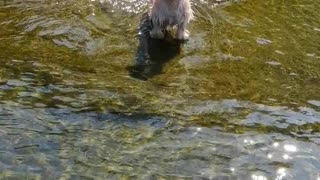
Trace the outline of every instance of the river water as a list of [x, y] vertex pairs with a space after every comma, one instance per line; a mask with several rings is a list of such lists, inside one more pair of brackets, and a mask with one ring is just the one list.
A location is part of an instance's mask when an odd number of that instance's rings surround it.
[[227, 1], [193, 0], [192, 3], [196, 18], [190, 25], [191, 39], [183, 44], [162, 42], [153, 48], [151, 56], [157, 63], [157, 69], [151, 68], [147, 79], [142, 80], [131, 76], [128, 69], [135, 61], [138, 44], [136, 35], [140, 17], [147, 8], [147, 0], [0, 0], [0, 179], [202, 179], [227, 180], [232, 179], [275, 180], [320, 180], [320, 23], [320, 0], [301, 0], [285, 1], [261, 0]]

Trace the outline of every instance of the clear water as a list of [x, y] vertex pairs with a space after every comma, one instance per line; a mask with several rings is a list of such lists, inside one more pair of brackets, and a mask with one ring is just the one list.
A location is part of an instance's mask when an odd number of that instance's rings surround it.
[[0, 1], [0, 179], [224, 179], [249, 179], [258, 180], [275, 179], [320, 180], [320, 27], [319, 0], [274, 1], [270, 0], [223, 1], [192, 0], [196, 18], [190, 25], [191, 39], [170, 54], [170, 48], [155, 48], [152, 56], [160, 62], [161, 68], [148, 80], [142, 81], [129, 76], [128, 67], [134, 63], [138, 42], [136, 36], [139, 19], [147, 6], [147, 1], [120, 0], [5, 0]]

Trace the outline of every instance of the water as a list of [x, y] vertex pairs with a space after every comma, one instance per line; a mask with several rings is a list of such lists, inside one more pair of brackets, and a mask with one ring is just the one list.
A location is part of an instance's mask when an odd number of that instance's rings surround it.
[[138, 42], [136, 31], [139, 19], [147, 7], [147, 1], [113, 0], [90, 1], [84, 0], [1, 0], [0, 8], [0, 179], [224, 179], [251, 179], [255, 180], [276, 179], [300, 179], [320, 180], [320, 27], [319, 0], [273, 1], [256, 0], [240, 1], [192, 1], [196, 19], [190, 25], [191, 39], [187, 43], [178, 45], [174, 44], [154, 46], [151, 58], [162, 68], [150, 69], [150, 76], [144, 80], [131, 77], [128, 68], [133, 65], [137, 52]]

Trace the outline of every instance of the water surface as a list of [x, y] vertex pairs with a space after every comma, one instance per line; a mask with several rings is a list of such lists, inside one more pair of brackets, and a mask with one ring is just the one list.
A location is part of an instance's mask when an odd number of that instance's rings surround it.
[[0, 8], [0, 179], [203, 179], [252, 179], [256, 180], [277, 179], [307, 179], [318, 180], [320, 176], [320, 29], [320, 0], [272, 1], [257, 0], [237, 1], [192, 0], [196, 18], [190, 25], [191, 39], [174, 50], [174, 55], [170, 55], [170, 44], [165, 53], [162, 48], [154, 48], [153, 57], [161, 63], [161, 68], [145, 81], [131, 77], [128, 68], [134, 63], [138, 45], [136, 36], [139, 19], [146, 10], [148, 1], [121, 0], [1, 0]]

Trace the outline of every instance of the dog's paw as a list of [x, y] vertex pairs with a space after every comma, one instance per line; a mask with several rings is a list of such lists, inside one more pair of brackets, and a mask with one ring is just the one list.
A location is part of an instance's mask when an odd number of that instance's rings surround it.
[[182, 40], [189, 40], [189, 31], [185, 30], [178, 30], [176, 36], [177, 39]]

